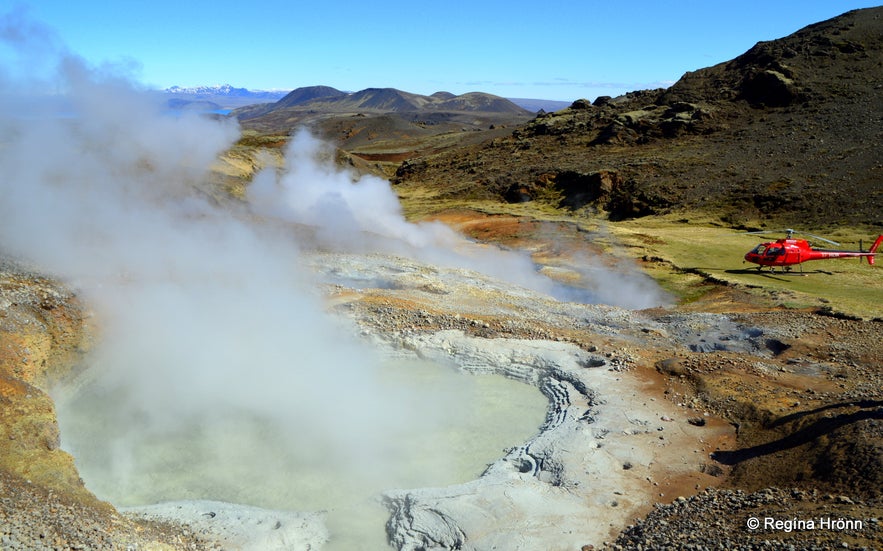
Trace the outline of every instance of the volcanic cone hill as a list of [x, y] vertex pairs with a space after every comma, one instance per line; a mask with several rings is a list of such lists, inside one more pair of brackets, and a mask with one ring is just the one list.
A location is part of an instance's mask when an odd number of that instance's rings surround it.
[[543, 201], [568, 210], [588, 209], [620, 219], [684, 210], [700, 210], [736, 227], [761, 219], [819, 227], [832, 224], [880, 224], [883, 172], [879, 151], [883, 129], [883, 7], [854, 11], [808, 27], [780, 40], [761, 42], [736, 59], [688, 73], [669, 89], [636, 91], [617, 98], [599, 97], [593, 102], [578, 100], [562, 111], [539, 115], [507, 136], [483, 144], [409, 160], [398, 169], [396, 180], [399, 184], [429, 183], [443, 195], [515, 201]]

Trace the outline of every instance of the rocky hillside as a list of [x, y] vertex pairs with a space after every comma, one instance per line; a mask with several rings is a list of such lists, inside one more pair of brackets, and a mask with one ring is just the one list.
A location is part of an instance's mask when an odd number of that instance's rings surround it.
[[618, 98], [600, 97], [593, 102], [578, 100], [565, 110], [538, 116], [506, 137], [467, 148], [411, 159], [398, 168], [398, 184], [429, 184], [450, 196], [496, 199], [512, 202], [540, 200], [565, 209], [598, 211], [614, 220], [682, 210], [700, 210], [736, 227], [769, 221], [818, 227], [840, 224], [881, 224], [880, 207], [883, 202], [883, 167], [879, 153], [883, 129], [883, 7], [855, 11], [805, 28], [783, 39], [759, 43], [738, 58], [686, 74], [669, 89], [637, 91]]

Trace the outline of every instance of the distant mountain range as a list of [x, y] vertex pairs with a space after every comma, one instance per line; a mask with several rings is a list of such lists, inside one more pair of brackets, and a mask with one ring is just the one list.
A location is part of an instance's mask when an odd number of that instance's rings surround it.
[[325, 113], [414, 113], [419, 112], [448, 113], [476, 112], [521, 115], [529, 114], [524, 109], [504, 98], [479, 92], [474, 92], [456, 96], [447, 92], [438, 92], [430, 96], [411, 93], [392, 88], [370, 88], [350, 93], [325, 86], [313, 86], [295, 89], [275, 103], [249, 106], [234, 111], [240, 120], [254, 118], [279, 110], [318, 111]]
[[246, 98], [258, 101], [276, 101], [280, 99], [290, 92], [290, 90], [251, 90], [244, 88], [235, 87], [229, 84], [221, 85], [187, 87], [173, 86], [164, 90], [165, 93], [175, 96], [196, 96], [202, 98], [220, 97], [237, 98]]
[[217, 109], [233, 109], [255, 104], [277, 103], [276, 108], [291, 107], [319, 99], [325, 102], [355, 105], [361, 104], [363, 108], [397, 111], [406, 110], [421, 110], [428, 107], [435, 110], [490, 110], [506, 109], [500, 100], [507, 101], [522, 109], [533, 113], [541, 110], [549, 112], [559, 110], [569, 106], [571, 102], [539, 99], [513, 98], [503, 98], [479, 92], [474, 92], [457, 96], [447, 92], [437, 92], [429, 97], [389, 88], [371, 88], [357, 92], [345, 92], [326, 86], [316, 86], [304, 87], [293, 90], [251, 90], [224, 84], [222, 85], [186, 87], [172, 86], [162, 91], [170, 96], [170, 105], [182, 109], [190, 100], [205, 106], [208, 101]]
[[[386, 135], [400, 137], [495, 128], [521, 124], [534, 117], [537, 113], [525, 109], [507, 99], [487, 93], [475, 92], [457, 95], [447, 92], [437, 92], [429, 96], [407, 92], [393, 88], [369, 88], [355, 92], [344, 92], [328, 86], [312, 86], [295, 89], [274, 103], [257, 103], [233, 109], [231, 113], [246, 129], [272, 134], [287, 133], [296, 126], [310, 126], [322, 136], [348, 136], [361, 133], [374, 136]], [[351, 123], [356, 117], [358, 124]]]

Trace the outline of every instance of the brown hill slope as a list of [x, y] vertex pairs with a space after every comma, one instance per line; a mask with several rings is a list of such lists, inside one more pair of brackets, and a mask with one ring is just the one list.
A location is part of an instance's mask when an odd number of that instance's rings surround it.
[[542, 200], [563, 208], [596, 210], [618, 219], [689, 209], [703, 211], [736, 226], [768, 221], [817, 227], [835, 224], [880, 224], [883, 199], [883, 163], [880, 158], [883, 124], [883, 7], [853, 11], [803, 29], [783, 39], [759, 43], [734, 60], [686, 74], [669, 89], [637, 91], [618, 98], [599, 98], [593, 104], [580, 99], [568, 109], [536, 117], [509, 136], [475, 146], [406, 161], [397, 171], [397, 184], [431, 185], [443, 194], [515, 201]]

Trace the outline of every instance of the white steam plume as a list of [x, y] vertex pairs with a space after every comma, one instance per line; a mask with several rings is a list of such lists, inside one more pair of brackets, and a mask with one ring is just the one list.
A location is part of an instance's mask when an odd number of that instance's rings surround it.
[[[0, 251], [28, 259], [75, 286], [96, 311], [100, 341], [92, 361], [101, 369], [106, 394], [122, 401], [121, 412], [142, 430], [160, 435], [175, 432], [183, 424], [206, 424], [241, 413], [262, 418], [306, 456], [339, 462], [343, 468], [368, 470], [382, 464], [386, 445], [410, 420], [408, 399], [379, 378], [376, 354], [353, 336], [354, 330], [324, 313], [322, 299], [292, 233], [284, 233], [246, 213], [220, 209], [198, 191], [213, 163], [240, 136], [236, 123], [185, 113], [174, 116], [112, 67], [97, 69], [66, 53], [51, 33], [37, 25], [22, 25], [21, 14], [0, 18], [0, 38], [7, 47], [57, 70], [42, 89], [63, 92], [64, 117], [54, 108], [25, 115], [18, 109], [0, 108]], [[261, 172], [248, 190], [254, 212], [272, 218], [314, 226], [321, 245], [349, 250], [394, 253], [437, 264], [470, 268], [544, 292], [555, 292], [555, 284], [537, 273], [528, 256], [472, 244], [441, 223], [413, 224], [406, 221], [389, 183], [371, 176], [358, 179], [321, 161], [322, 145], [302, 131], [292, 138], [285, 170]], [[7, 105], [31, 105], [39, 79], [19, 79], [11, 68], [0, 73]], [[113, 445], [125, 459], [130, 436], [123, 433]], [[237, 442], [226, 442], [218, 454], [233, 453]]]
[[294, 134], [286, 152], [287, 166], [279, 173], [269, 168], [257, 175], [248, 190], [249, 201], [260, 214], [289, 222], [305, 224], [315, 228], [320, 245], [334, 249], [362, 252], [381, 252], [398, 255], [441, 266], [474, 270], [523, 287], [549, 294], [553, 292], [555, 283], [537, 272], [535, 265], [527, 254], [480, 245], [468, 240], [441, 222], [410, 223], [406, 220], [397, 197], [388, 181], [370, 175], [362, 176], [356, 181], [351, 173], [319, 160], [330, 156], [327, 147], [304, 129]]
[[328, 315], [295, 243], [268, 228], [213, 206], [197, 189], [214, 161], [239, 137], [236, 123], [189, 114], [169, 115], [149, 95], [141, 94], [122, 77], [89, 67], [74, 56], [61, 55], [55, 84], [75, 111], [67, 118], [44, 113], [32, 118], [3, 112], [0, 148], [0, 250], [31, 261], [74, 285], [96, 311], [100, 341], [92, 361], [104, 371], [102, 384], [125, 399], [125, 411], [147, 431], [167, 433], [188, 422], [208, 423], [236, 411], [272, 421], [279, 435], [332, 461], [349, 462], [352, 448], [359, 449], [358, 467], [381, 463], [382, 435], [394, 434], [405, 418], [406, 400], [378, 379], [375, 353], [351, 336], [356, 332]]
[[[363, 176], [356, 182], [351, 174], [319, 159], [332, 157], [326, 146], [302, 129], [293, 136], [286, 153], [287, 165], [280, 173], [270, 168], [258, 174], [248, 190], [248, 197], [257, 212], [265, 216], [316, 227], [319, 243], [326, 247], [364, 252], [385, 252], [417, 259], [431, 264], [470, 269], [564, 300], [588, 303], [599, 303], [638, 309], [666, 304], [670, 300], [654, 281], [623, 260], [614, 264], [585, 255], [573, 258], [569, 268], [580, 275], [583, 288], [568, 287], [540, 274], [527, 254], [472, 243], [441, 222], [410, 223], [406, 220], [397, 197], [387, 181], [373, 176]], [[554, 241], [553, 234], [546, 238]]]

